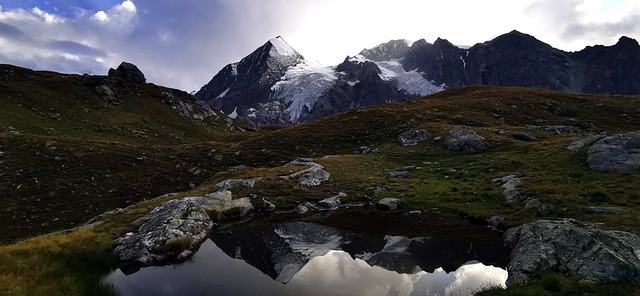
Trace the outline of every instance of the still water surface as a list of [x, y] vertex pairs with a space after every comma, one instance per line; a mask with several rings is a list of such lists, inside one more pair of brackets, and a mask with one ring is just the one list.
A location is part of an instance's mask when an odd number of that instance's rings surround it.
[[508, 258], [508, 252], [501, 243], [499, 234], [488, 233], [483, 227], [464, 225], [464, 232], [487, 233], [489, 238], [485, 236], [467, 238], [458, 236], [427, 233], [423, 236], [410, 237], [357, 232], [306, 222], [248, 225], [216, 232], [202, 245], [191, 260], [180, 264], [157, 267], [147, 267], [128, 274], [120, 270], [114, 271], [104, 280], [114, 285], [121, 295], [471, 295], [475, 292], [491, 287], [505, 287], [507, 271], [497, 266], [504, 266]]

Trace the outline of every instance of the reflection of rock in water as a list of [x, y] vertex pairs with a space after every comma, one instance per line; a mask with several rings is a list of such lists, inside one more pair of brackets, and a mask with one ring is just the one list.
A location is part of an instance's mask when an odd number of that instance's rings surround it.
[[473, 242], [466, 240], [439, 237], [425, 238], [410, 238], [398, 236], [364, 235], [311, 223], [297, 222], [284, 224], [255, 226], [230, 230], [213, 234], [211, 238], [216, 245], [231, 257], [243, 260], [279, 282], [286, 283], [314, 257], [322, 256], [333, 250], [341, 250], [347, 252], [353, 258], [359, 258], [370, 264], [400, 273], [412, 273], [418, 270], [432, 271], [440, 267], [450, 272], [470, 260], [479, 260], [486, 263], [501, 266], [507, 265], [508, 253], [501, 241], [481, 242]]

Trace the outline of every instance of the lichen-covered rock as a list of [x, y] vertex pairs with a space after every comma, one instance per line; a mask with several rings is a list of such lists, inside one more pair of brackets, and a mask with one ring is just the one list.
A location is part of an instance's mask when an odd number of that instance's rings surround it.
[[592, 170], [598, 171], [617, 172], [633, 172], [640, 169], [640, 131], [615, 135], [601, 139], [591, 146], [587, 153], [587, 162]]
[[219, 213], [225, 216], [223, 218], [233, 218], [246, 216], [253, 212], [255, 209], [248, 197], [234, 199], [231, 192], [227, 190], [220, 190], [201, 197], [191, 197], [185, 198], [198, 204], [206, 211], [210, 213]]
[[428, 139], [429, 135], [427, 131], [423, 129], [419, 129], [415, 130], [412, 130], [406, 131], [402, 133], [398, 136], [398, 141], [403, 147], [416, 145], [420, 142]]
[[117, 245], [113, 252], [120, 260], [143, 265], [157, 264], [169, 261], [183, 259], [189, 256], [206, 238], [214, 224], [202, 207], [193, 201], [187, 200], [170, 200], [136, 221], [142, 224], [135, 233], [130, 233], [116, 240]]
[[399, 199], [395, 198], [384, 198], [379, 201], [376, 205], [377, 208], [384, 211], [389, 210], [397, 210], [401, 205], [401, 203]]
[[298, 178], [297, 183], [301, 185], [310, 187], [317, 186], [329, 180], [330, 176], [330, 173], [320, 166], [312, 166], [308, 171], [304, 173]]
[[249, 188], [253, 188], [254, 184], [255, 186], [256, 179], [229, 179], [218, 183], [214, 186], [214, 190], [217, 191], [221, 191], [242, 187]]
[[459, 151], [470, 154], [483, 152], [487, 150], [487, 144], [485, 138], [479, 135], [472, 131], [454, 129], [449, 132], [449, 137], [445, 138], [444, 144], [449, 151]]
[[505, 242], [508, 246], [513, 248], [508, 266], [510, 282], [525, 282], [531, 275], [543, 270], [549, 270], [562, 272], [581, 279], [601, 281], [640, 281], [640, 237], [628, 232], [599, 229], [595, 225], [581, 222], [571, 219], [564, 219], [559, 221], [541, 220], [510, 229], [504, 235]]

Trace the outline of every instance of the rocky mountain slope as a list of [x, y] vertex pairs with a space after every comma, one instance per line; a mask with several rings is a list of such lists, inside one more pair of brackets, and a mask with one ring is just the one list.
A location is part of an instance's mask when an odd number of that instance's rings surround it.
[[259, 125], [270, 124], [299, 124], [355, 108], [415, 98], [447, 89], [469, 85], [484, 85], [534, 87], [577, 93], [632, 94], [640, 93], [640, 82], [633, 78], [640, 75], [640, 47], [635, 40], [623, 36], [614, 46], [600, 46], [588, 47], [578, 52], [566, 52], [556, 49], [532, 36], [513, 31], [486, 42], [477, 44], [469, 48], [460, 48], [443, 39], [438, 39], [432, 44], [422, 39], [410, 44], [405, 40], [393, 40], [370, 49], [366, 49], [353, 57], [348, 57], [338, 66], [321, 67], [306, 60], [279, 37], [272, 39], [239, 62], [228, 65], [195, 95], [232, 117], [244, 117]]

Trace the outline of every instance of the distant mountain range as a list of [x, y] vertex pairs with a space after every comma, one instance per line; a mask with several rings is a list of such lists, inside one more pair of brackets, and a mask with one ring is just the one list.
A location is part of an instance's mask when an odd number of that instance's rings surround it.
[[566, 52], [555, 48], [529, 35], [513, 31], [486, 42], [477, 44], [469, 48], [461, 48], [444, 39], [438, 39], [432, 44], [422, 39], [410, 44], [405, 40], [393, 40], [370, 49], [365, 49], [355, 56], [348, 56], [340, 65], [324, 67], [309, 61], [291, 47], [279, 36], [270, 40], [239, 62], [227, 65], [196, 93], [197, 97], [233, 118], [239, 117], [247, 119], [258, 125], [273, 124], [298, 124], [360, 107], [411, 99], [441, 91], [448, 88], [470, 85], [487, 85], [532, 87], [580, 93], [594, 93], [627, 95], [640, 93], [640, 47], [634, 39], [622, 36], [614, 46], [592, 46], [577, 52]]

